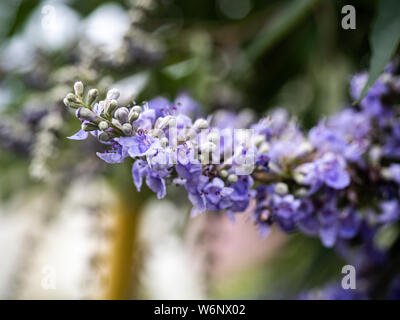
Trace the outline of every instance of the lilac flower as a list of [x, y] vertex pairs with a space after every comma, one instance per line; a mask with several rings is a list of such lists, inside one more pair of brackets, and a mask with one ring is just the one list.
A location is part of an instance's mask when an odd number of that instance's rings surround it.
[[400, 184], [400, 164], [393, 164], [389, 166], [389, 171], [391, 179], [395, 181], [396, 183]]
[[397, 200], [392, 200], [390, 201], [385, 201], [380, 203], [381, 213], [378, 218], [379, 222], [380, 222], [385, 224], [394, 222], [400, 219], [400, 208], [399, 201]]
[[322, 157], [315, 160], [311, 163], [304, 164], [297, 168], [298, 172], [302, 173], [304, 176], [303, 184], [310, 185], [312, 190], [316, 191], [321, 185], [323, 183], [330, 187], [334, 189], [343, 189], [347, 187], [350, 183], [350, 176], [346, 170], [346, 164], [344, 160], [341, 156], [336, 155], [332, 153], [325, 153]]
[[111, 150], [106, 150], [106, 152], [105, 153], [101, 153], [97, 152], [96, 155], [101, 159], [109, 164], [122, 163], [124, 160], [128, 155], [125, 149], [117, 142], [113, 142], [111, 145]]
[[217, 210], [227, 209], [231, 205], [231, 201], [229, 196], [233, 191], [233, 189], [229, 187], [225, 187], [225, 183], [221, 179], [216, 177], [209, 183], [204, 187], [203, 192], [204, 193], [207, 205], [207, 209], [216, 211]]

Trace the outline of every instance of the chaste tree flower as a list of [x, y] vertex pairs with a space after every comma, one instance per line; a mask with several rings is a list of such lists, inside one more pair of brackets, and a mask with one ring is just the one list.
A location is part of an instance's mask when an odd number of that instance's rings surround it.
[[[347, 240], [362, 237], [366, 243], [371, 243], [369, 234], [374, 234], [383, 226], [399, 221], [400, 147], [400, 78], [391, 68], [379, 79], [359, 105], [349, 107], [321, 121], [305, 135], [284, 110], [278, 110], [254, 124], [249, 123], [245, 117], [227, 112], [221, 112], [205, 118], [194, 118], [200, 114], [197, 103], [187, 95], [172, 102], [159, 97], [139, 105], [121, 106], [118, 101], [119, 91], [115, 89], [108, 91], [105, 99], [97, 102], [99, 92], [95, 89], [89, 90], [85, 97], [83, 84], [79, 82], [74, 85], [74, 93], [68, 93], [64, 100], [65, 105], [76, 110], [76, 117], [82, 121], [81, 129], [68, 139], [79, 140], [86, 139], [89, 133], [106, 146], [104, 153], [97, 153], [98, 157], [108, 163], [121, 163], [127, 158], [133, 158], [132, 175], [135, 186], [140, 191], [144, 180], [146, 184], [160, 199], [166, 196], [168, 184], [174, 184], [184, 188], [193, 206], [192, 216], [205, 211], [226, 211], [230, 216], [245, 211], [254, 202], [253, 219], [262, 234], [267, 234], [272, 224], [276, 224], [286, 232], [298, 230], [307, 235], [319, 237], [325, 247], [339, 246]], [[359, 74], [352, 79], [350, 92], [353, 98], [357, 99], [366, 80], [365, 74]]]

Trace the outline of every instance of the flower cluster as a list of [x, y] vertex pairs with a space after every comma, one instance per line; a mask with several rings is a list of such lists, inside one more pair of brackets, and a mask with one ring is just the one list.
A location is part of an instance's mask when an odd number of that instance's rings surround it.
[[[192, 119], [200, 114], [197, 103], [188, 96], [182, 96], [171, 102], [164, 98], [156, 98], [141, 105], [120, 106], [118, 102], [119, 92], [115, 88], [109, 91], [104, 100], [96, 102], [99, 92], [95, 89], [89, 90], [85, 100], [83, 84], [79, 82], [74, 85], [75, 93], [69, 93], [64, 100], [66, 105], [76, 109], [76, 115], [82, 122], [82, 129], [70, 138], [77, 140], [87, 139], [89, 132], [110, 147], [103, 153], [97, 153], [98, 157], [109, 163], [121, 163], [127, 158], [133, 158], [132, 174], [134, 183], [140, 191], [144, 178], [148, 187], [162, 199], [166, 194], [168, 184], [176, 184], [186, 189], [189, 199], [193, 205], [192, 213], [223, 210], [232, 216], [249, 208], [251, 202], [255, 203], [253, 217], [261, 232], [266, 235], [272, 224], [276, 224], [286, 232], [297, 230], [312, 236], [318, 236], [327, 248], [369, 232], [374, 233], [381, 227], [398, 221], [400, 212], [399, 195], [400, 173], [400, 80], [392, 65], [381, 77], [359, 104], [345, 109], [321, 121], [305, 135], [284, 110], [278, 110], [252, 125], [245, 116], [224, 112], [205, 118]], [[351, 85], [352, 98], [357, 99], [367, 79], [365, 73], [354, 76]]]

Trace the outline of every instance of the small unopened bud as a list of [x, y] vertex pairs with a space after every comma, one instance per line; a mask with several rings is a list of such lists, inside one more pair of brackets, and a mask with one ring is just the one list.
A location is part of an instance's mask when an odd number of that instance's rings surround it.
[[117, 100], [118, 99], [120, 95], [120, 91], [118, 89], [114, 88], [110, 90], [107, 93], [107, 99], [113, 99]]
[[274, 190], [277, 194], [282, 196], [287, 194], [288, 192], [288, 188], [287, 184], [283, 183], [277, 183], [275, 186]]
[[298, 189], [295, 193], [296, 197], [306, 197], [308, 193], [307, 189], [305, 188], [302, 188]]
[[110, 100], [112, 101], [107, 101], [104, 112], [105, 112], [105, 115], [110, 118], [113, 114], [114, 111], [118, 108], [118, 104], [117, 100]]
[[379, 162], [381, 158], [383, 152], [381, 147], [377, 146], [373, 146], [370, 150], [368, 156], [369, 156], [369, 160], [374, 164], [380, 163]]
[[80, 81], [76, 82], [75, 81], [74, 87], [74, 91], [77, 96], [82, 97], [84, 91], [84, 87], [82, 82]]
[[79, 103], [79, 101], [76, 96], [76, 95], [72, 93], [68, 93], [65, 98], [70, 102], [75, 103]]
[[382, 168], [381, 170], [381, 174], [384, 179], [387, 180], [391, 180], [392, 176], [390, 171], [389, 168]]
[[195, 128], [200, 130], [205, 129], [207, 129], [209, 125], [207, 120], [203, 119], [197, 119], [194, 124], [194, 126]]
[[266, 142], [265, 142], [261, 144], [258, 150], [258, 153], [261, 154], [268, 153], [270, 149], [270, 147], [268, 143]]
[[220, 135], [218, 134], [219, 133], [214, 131], [209, 134], [208, 133], [207, 140], [215, 144], [216, 143], [220, 140]]
[[220, 176], [225, 179], [226, 178], [228, 177], [228, 172], [225, 170], [221, 170], [220, 172]]
[[137, 120], [138, 119], [140, 114], [132, 108], [129, 113], [128, 120], [131, 123]]
[[299, 184], [303, 184], [305, 179], [305, 174], [301, 172], [297, 171], [296, 170], [293, 174], [293, 177], [295, 181]]
[[233, 174], [230, 174], [227, 179], [228, 181], [228, 182], [232, 183], [236, 183], [238, 180], [238, 179], [237, 175]]
[[142, 108], [140, 106], [136, 105], [134, 106], [133, 106], [131, 110], [134, 112], [141, 113], [142, 112]]
[[168, 142], [168, 138], [164, 137], [160, 139], [160, 143], [162, 147], [166, 147], [167, 146], [169, 141]]
[[99, 91], [96, 89], [92, 89], [88, 91], [87, 99], [87, 103], [89, 106], [93, 104], [96, 100], [99, 94]]
[[83, 130], [87, 132], [89, 131], [93, 131], [98, 130], [98, 129], [97, 125], [96, 125], [92, 123], [88, 123], [86, 122], [81, 125], [83, 126], [81, 126]]
[[74, 103], [70, 101], [66, 98], [65, 99], [64, 97], [63, 102], [65, 105], [65, 106], [70, 107], [74, 109], [77, 109], [81, 106], [78, 104]]
[[206, 142], [208, 143], [204, 143], [201, 148], [202, 152], [207, 152], [205, 153], [214, 152], [216, 151], [216, 146], [215, 144], [211, 142]]
[[98, 135], [98, 140], [101, 142], [106, 142], [110, 140], [111, 138], [109, 134], [105, 132], [103, 132]]
[[116, 110], [114, 114], [114, 118], [118, 120], [121, 124], [126, 123], [128, 122], [129, 118], [129, 110], [125, 107], [121, 107]]
[[263, 135], [257, 135], [254, 139], [254, 144], [258, 147], [260, 147], [261, 146], [264, 141], [265, 143], [265, 136]]
[[128, 123], [124, 123], [122, 126], [122, 130], [125, 135], [130, 136], [132, 133], [132, 125]]
[[152, 133], [154, 137], [158, 137], [162, 136], [164, 132], [161, 130], [157, 128], [155, 128]]
[[77, 110], [76, 115], [79, 119], [84, 120], [85, 120], [98, 124], [101, 120], [101, 118], [99, 117], [92, 111], [87, 108], [82, 107]]
[[171, 127], [172, 127], [176, 126], [177, 122], [175, 117], [171, 117], [168, 121], [168, 125]]
[[108, 129], [109, 126], [107, 122], [105, 121], [101, 121], [98, 126], [100, 130], [104, 131], [104, 130]]

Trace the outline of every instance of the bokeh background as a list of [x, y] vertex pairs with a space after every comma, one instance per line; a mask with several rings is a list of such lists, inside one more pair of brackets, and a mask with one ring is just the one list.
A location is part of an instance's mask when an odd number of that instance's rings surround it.
[[[304, 129], [310, 128], [321, 118], [350, 103], [348, 88], [350, 75], [367, 67], [370, 55], [368, 37], [376, 8], [376, 1], [306, 0], [127, 0], [113, 1], [91, 0], [38, 1], [32, 0], [2, 0], [0, 7], [0, 299], [116, 299], [295, 298], [307, 290], [317, 290], [328, 283], [340, 281], [343, 263], [333, 250], [324, 248], [319, 241], [296, 234], [287, 236], [275, 230], [266, 238], [260, 237], [247, 213], [240, 215], [234, 224], [222, 213], [208, 213], [195, 218], [189, 218], [190, 205], [179, 189], [171, 189], [166, 200], [158, 200], [147, 190], [138, 195], [134, 189], [128, 164], [108, 166], [94, 155], [103, 147], [93, 139], [78, 143], [65, 139], [79, 129], [79, 124], [61, 101], [77, 79], [103, 92], [112, 87], [121, 89], [121, 102], [142, 102], [161, 95], [173, 100], [180, 94], [188, 94], [201, 104], [205, 114], [223, 108], [251, 119], [256, 119], [278, 105], [296, 116]], [[341, 8], [347, 4], [355, 5], [357, 12], [357, 30], [343, 30]]]

